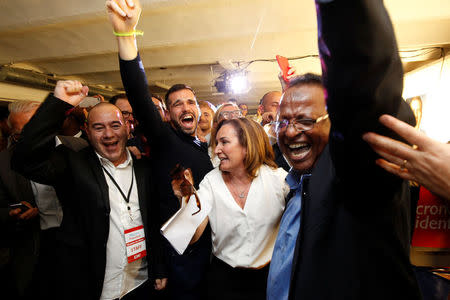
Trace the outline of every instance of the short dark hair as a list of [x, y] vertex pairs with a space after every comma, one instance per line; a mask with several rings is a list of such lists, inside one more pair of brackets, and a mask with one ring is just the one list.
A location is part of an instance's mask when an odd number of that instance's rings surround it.
[[289, 88], [294, 87], [298, 87], [302, 85], [317, 85], [323, 87], [323, 81], [321, 76], [313, 73], [305, 73], [305, 74], [298, 76], [297, 76], [290, 80], [289, 84]]
[[195, 97], [195, 93], [193, 89], [185, 84], [176, 84], [172, 86], [171, 86], [169, 90], [166, 92], [164, 100], [165, 104], [168, 110], [169, 108], [169, 106], [168, 99], [170, 95], [171, 94], [180, 90], [182, 90], [187, 89], [191, 91], [194, 95]]
[[114, 96], [110, 98], [109, 103], [113, 104], [115, 105], [119, 98], [120, 99], [124, 99], [128, 100], [127, 95], [124, 93], [119, 93], [121, 94], [114, 95]]

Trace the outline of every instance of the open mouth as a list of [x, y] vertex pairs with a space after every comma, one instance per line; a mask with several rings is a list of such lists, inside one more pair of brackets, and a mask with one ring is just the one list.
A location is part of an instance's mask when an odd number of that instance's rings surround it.
[[296, 144], [291, 144], [287, 145], [290, 153], [290, 156], [295, 160], [300, 160], [304, 158], [309, 153], [311, 149], [311, 145], [307, 143], [294, 143]]
[[103, 142], [103, 144], [107, 151], [112, 151], [116, 149], [118, 144], [118, 141], [114, 141], [116, 142]]
[[181, 121], [181, 123], [182, 123], [184, 127], [193, 127], [194, 125], [194, 116], [190, 114], [189, 114], [182, 116]]

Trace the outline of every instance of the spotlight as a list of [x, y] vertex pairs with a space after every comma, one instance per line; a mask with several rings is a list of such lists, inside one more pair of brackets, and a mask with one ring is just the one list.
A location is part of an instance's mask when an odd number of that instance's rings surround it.
[[234, 94], [240, 94], [248, 92], [249, 88], [248, 80], [246, 75], [244, 71], [242, 72], [238, 72], [231, 75], [228, 81], [229, 85], [229, 90]]
[[247, 93], [250, 89], [249, 83], [247, 77], [247, 71], [243, 70], [227, 70], [220, 76], [216, 80], [214, 84], [218, 92], [232, 94], [240, 94]]

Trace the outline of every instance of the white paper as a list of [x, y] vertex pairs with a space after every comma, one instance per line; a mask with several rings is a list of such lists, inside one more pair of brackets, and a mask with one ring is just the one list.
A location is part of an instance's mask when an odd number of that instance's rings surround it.
[[[179, 209], [161, 228], [161, 233], [171, 244], [180, 255], [184, 253], [196, 230], [207, 216], [210, 210], [210, 207], [201, 202], [202, 210], [193, 216], [192, 214], [198, 211], [194, 194], [192, 195], [188, 203]], [[182, 202], [185, 203], [184, 198]]]

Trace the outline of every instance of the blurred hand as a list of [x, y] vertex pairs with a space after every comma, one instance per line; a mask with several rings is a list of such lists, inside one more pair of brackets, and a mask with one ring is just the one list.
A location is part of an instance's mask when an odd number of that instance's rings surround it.
[[135, 159], [140, 159], [142, 158], [142, 154], [136, 146], [129, 146], [127, 147], [130, 152], [137, 158]]
[[262, 121], [263, 125], [265, 125], [269, 123], [273, 122], [277, 119], [276, 118], [277, 113], [275, 112], [266, 112], [262, 114]]
[[296, 72], [296, 68], [292, 66], [290, 66], [287, 75], [287, 81], [285, 81], [282, 75], [282, 74], [281, 70], [278, 75], [279, 80], [281, 84], [283, 93], [289, 86], [289, 83], [291, 79], [297, 76]]
[[106, 102], [103, 96], [99, 94], [93, 96], [92, 97], [97, 99], [101, 102]]
[[83, 86], [79, 81], [68, 80], [66, 81], [58, 81], [55, 87], [54, 96], [74, 106], [76, 106], [87, 96], [89, 89], [87, 86]]
[[38, 209], [39, 208], [34, 207], [29, 203], [25, 201], [21, 201], [21, 203], [28, 207], [29, 209], [24, 212], [23, 213], [21, 208], [19, 208], [13, 209], [9, 211], [9, 215], [13, 218], [23, 220], [28, 220], [33, 218], [37, 216], [39, 212]]
[[445, 199], [450, 200], [450, 145], [435, 141], [413, 127], [389, 115], [383, 115], [379, 118], [381, 123], [401, 136], [407, 141], [416, 146], [412, 147], [403, 143], [375, 133], [367, 133], [363, 135], [363, 139], [383, 158], [377, 160], [376, 163], [387, 171], [404, 179], [417, 182], [429, 190]]
[[[189, 168], [187, 169], [183, 169], [179, 172], [171, 175], [172, 179], [171, 183], [174, 193], [179, 199], [181, 201], [183, 197], [187, 197], [189, 201], [189, 197], [193, 194], [193, 178], [191, 170]], [[182, 203], [179, 204], [182, 206]]]
[[162, 290], [166, 288], [168, 278], [167, 280], [167, 278], [163, 278], [161, 279], [157, 279], [155, 280], [155, 284], [154, 286], [155, 290]]

